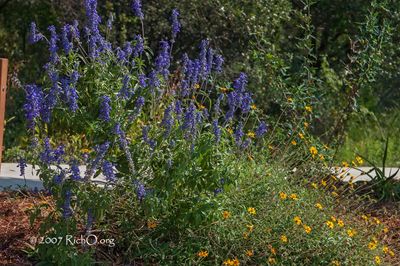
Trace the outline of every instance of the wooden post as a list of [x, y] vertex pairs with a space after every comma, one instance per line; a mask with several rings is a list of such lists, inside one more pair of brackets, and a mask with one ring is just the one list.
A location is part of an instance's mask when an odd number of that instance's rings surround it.
[[7, 78], [8, 70], [8, 59], [0, 58], [0, 173], [1, 171], [1, 166], [2, 158], [3, 146], [4, 126], [5, 111], [6, 99]]

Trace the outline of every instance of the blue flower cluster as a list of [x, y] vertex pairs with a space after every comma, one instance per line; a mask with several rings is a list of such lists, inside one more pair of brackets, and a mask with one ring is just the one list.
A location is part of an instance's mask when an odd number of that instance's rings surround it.
[[107, 122], [109, 122], [111, 118], [110, 119], [111, 105], [110, 107], [111, 100], [109, 96], [102, 96], [101, 99], [100, 107], [100, 111], [99, 118], [104, 121]]
[[59, 146], [55, 149], [52, 149], [49, 138], [45, 138], [44, 141], [43, 146], [43, 150], [40, 154], [40, 158], [43, 163], [50, 165], [55, 164], [59, 165], [63, 160], [64, 153], [65, 153], [63, 144]]
[[[45, 67], [46, 77], [40, 86], [34, 84], [26, 86], [26, 102], [24, 106], [29, 129], [33, 132], [35, 127], [41, 129], [39, 122], [50, 123], [52, 115], [61, 107], [71, 113], [74, 119], [91, 117], [98, 118], [95, 122], [96, 131], [94, 141], [101, 140], [101, 144], [94, 147], [94, 152], [86, 152], [84, 161], [88, 166], [82, 178], [79, 168], [79, 161], [68, 159], [70, 166], [68, 171], [60, 170], [52, 175], [54, 184], [62, 184], [68, 178], [73, 181], [89, 181], [96, 172], [101, 170], [109, 183], [119, 182], [116, 177], [123, 174], [117, 171], [122, 157], [109, 157], [118, 149], [125, 156], [138, 200], [143, 201], [150, 186], [144, 178], [139, 177], [141, 166], [136, 169], [135, 164], [143, 163], [139, 160], [134, 162], [131, 151], [144, 144], [148, 146], [152, 157], [156, 157], [166, 147], [170, 153], [163, 157], [169, 169], [173, 169], [178, 159], [170, 151], [182, 143], [190, 145], [190, 151], [197, 151], [196, 145], [205, 133], [213, 143], [212, 147], [217, 149], [229, 141], [233, 143], [232, 148], [236, 150], [245, 150], [253, 144], [262, 143], [262, 137], [267, 133], [268, 127], [264, 121], [254, 122], [254, 109], [252, 95], [247, 89], [248, 80], [246, 74], [242, 72], [231, 84], [226, 82], [224, 88], [215, 82], [222, 71], [224, 60], [211, 46], [209, 40], [201, 40], [198, 54], [192, 59], [185, 53], [176, 69], [172, 70], [172, 48], [181, 30], [180, 14], [177, 9], [172, 10], [171, 19], [171, 39], [160, 41], [160, 46], [150, 67], [145, 64], [148, 56], [143, 56], [146, 47], [144, 37], [136, 33], [133, 39], [116, 47], [106, 40], [100, 32], [101, 19], [97, 12], [97, 0], [85, 0], [87, 23], [80, 32], [77, 21], [71, 25], [65, 24], [58, 33], [54, 26], [49, 27], [48, 47], [50, 58]], [[59, 164], [67, 160], [63, 145], [53, 149], [50, 143], [50, 138], [45, 138], [40, 156], [42, 163], [50, 165]], [[133, 13], [142, 23], [144, 18], [141, 1], [133, 0], [131, 6]], [[35, 43], [45, 38], [38, 30], [35, 23], [31, 23], [30, 43]], [[67, 191], [63, 208], [64, 218], [72, 216], [70, 205], [72, 192]], [[71, 59], [77, 52], [79, 60], [67, 68], [64, 64], [66, 56]], [[91, 66], [99, 80], [89, 81]], [[209, 192], [221, 193], [223, 190], [219, 184]], [[20, 161], [21, 175], [26, 167], [25, 161]], [[88, 102], [86, 98], [88, 94], [99, 97]], [[141, 135], [136, 132], [131, 135], [132, 129], [142, 128]], [[112, 18], [106, 24], [109, 31], [112, 27]], [[88, 224], [93, 219], [91, 211], [88, 215]], [[108, 82], [102, 82], [102, 75], [111, 74], [103, 79]], [[131, 144], [130, 138], [136, 138]]]

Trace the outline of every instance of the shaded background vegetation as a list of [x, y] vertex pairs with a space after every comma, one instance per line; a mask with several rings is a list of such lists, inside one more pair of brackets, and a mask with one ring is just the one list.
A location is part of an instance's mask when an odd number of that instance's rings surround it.
[[[232, 79], [232, 74], [242, 70], [249, 74], [249, 88], [256, 96], [258, 107], [264, 109], [272, 121], [290, 121], [281, 118], [294, 118], [307, 105], [311, 105], [318, 119], [311, 121], [313, 133], [321, 137], [326, 143], [342, 145], [338, 160], [351, 158], [353, 151], [359, 151], [370, 157], [380, 156], [380, 142], [388, 135], [392, 135], [391, 164], [400, 162], [396, 133], [400, 127], [398, 106], [400, 97], [399, 78], [400, 56], [399, 39], [400, 5], [398, 1], [330, 0], [256, 0], [252, 1], [234, 0], [189, 1], [149, 0], [143, 2], [146, 23], [145, 36], [153, 50], [159, 45], [156, 41], [168, 37], [170, 9], [176, 8], [180, 10], [183, 28], [175, 46], [174, 57], [179, 58], [183, 52], [193, 53], [202, 39], [206, 38], [225, 56], [226, 76]], [[47, 59], [43, 57], [45, 47], [32, 49], [27, 43], [29, 23], [35, 20], [40, 30], [46, 32], [45, 27], [50, 24], [61, 25], [65, 22], [84, 19], [83, 0], [0, 0], [0, 56], [10, 58], [10, 85], [7, 103], [6, 149], [26, 144], [24, 117], [21, 106], [24, 100], [23, 84], [36, 80], [40, 68]], [[130, 9], [130, 0], [99, 0], [99, 9], [104, 22], [113, 16], [115, 29], [112, 38], [116, 44], [122, 43], [141, 31]], [[294, 99], [294, 105], [287, 106], [288, 97]], [[289, 134], [295, 125], [287, 124]]]

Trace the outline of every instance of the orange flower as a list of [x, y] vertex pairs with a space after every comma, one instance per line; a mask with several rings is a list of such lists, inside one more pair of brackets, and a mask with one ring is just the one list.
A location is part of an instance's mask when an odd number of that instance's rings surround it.
[[236, 258], [233, 260], [229, 259], [224, 261], [223, 264], [229, 266], [239, 266], [240, 264], [239, 260]]
[[204, 258], [208, 256], [208, 251], [201, 251], [197, 253], [197, 257], [198, 256], [202, 258]]
[[223, 211], [223, 213], [222, 214], [224, 219], [228, 219], [231, 215], [232, 214], [228, 211]]
[[157, 227], [157, 225], [156, 221], [147, 221], [147, 226], [149, 229], [153, 229]]
[[276, 255], [277, 253], [276, 249], [274, 247], [270, 246], [269, 247], [272, 255]]
[[254, 251], [252, 250], [246, 250], [245, 254], [246, 252], [246, 256], [251, 257], [254, 255]]

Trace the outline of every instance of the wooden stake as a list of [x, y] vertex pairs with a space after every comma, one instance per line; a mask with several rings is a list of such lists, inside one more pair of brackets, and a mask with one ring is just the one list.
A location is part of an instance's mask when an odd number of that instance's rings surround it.
[[5, 113], [6, 97], [7, 80], [8, 68], [8, 59], [0, 58], [0, 173], [1, 171], [1, 166], [2, 158], [3, 146], [4, 126]]

